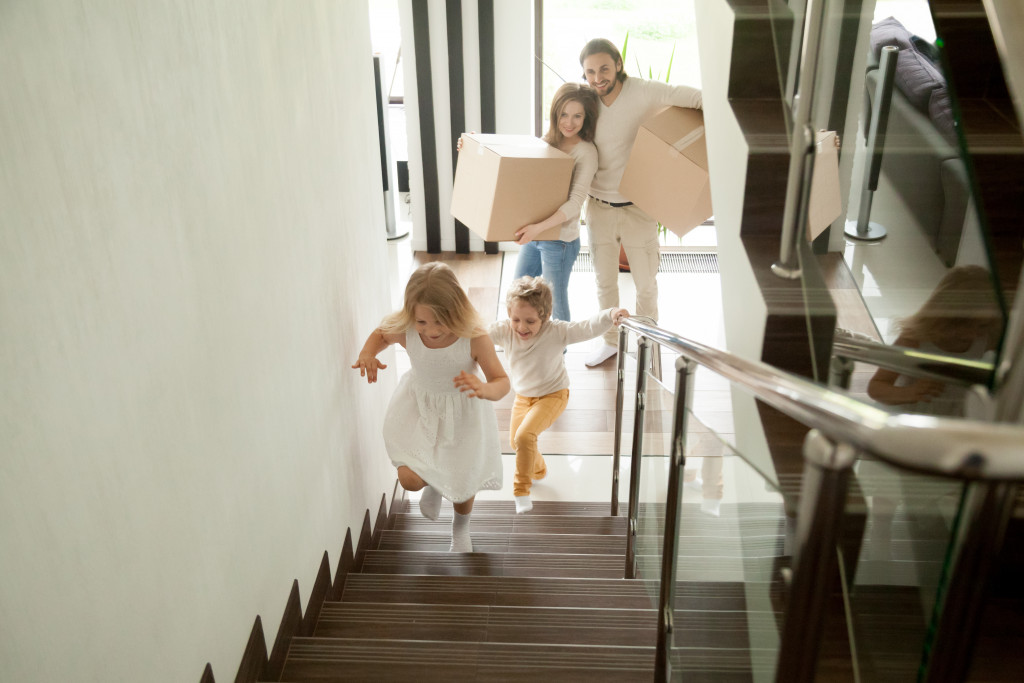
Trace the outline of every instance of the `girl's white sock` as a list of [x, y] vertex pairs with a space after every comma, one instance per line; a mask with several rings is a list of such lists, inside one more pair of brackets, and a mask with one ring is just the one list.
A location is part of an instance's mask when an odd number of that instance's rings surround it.
[[515, 507], [517, 514], [522, 514], [530, 511], [533, 507], [532, 501], [529, 494], [521, 496], [514, 496]]
[[438, 519], [442, 501], [442, 496], [438, 490], [428, 485], [422, 492], [419, 503], [419, 509], [422, 515], [430, 520], [434, 520]]
[[470, 533], [470, 518], [471, 514], [461, 514], [457, 512], [453, 512], [452, 533], [452, 538], [450, 551], [455, 552], [473, 552], [473, 548]]

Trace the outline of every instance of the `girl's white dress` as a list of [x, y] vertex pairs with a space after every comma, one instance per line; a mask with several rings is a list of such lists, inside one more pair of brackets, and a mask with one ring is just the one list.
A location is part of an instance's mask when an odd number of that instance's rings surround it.
[[462, 370], [474, 375], [478, 367], [471, 354], [470, 339], [460, 338], [448, 347], [437, 349], [427, 348], [414, 328], [406, 331], [406, 347], [412, 367], [401, 379], [390, 401], [384, 420], [384, 441], [389, 456], [396, 467], [407, 466], [452, 502], [464, 502], [481, 490], [499, 490], [502, 486], [502, 465], [495, 412], [491, 401], [467, 396], [454, 387], [453, 380]]

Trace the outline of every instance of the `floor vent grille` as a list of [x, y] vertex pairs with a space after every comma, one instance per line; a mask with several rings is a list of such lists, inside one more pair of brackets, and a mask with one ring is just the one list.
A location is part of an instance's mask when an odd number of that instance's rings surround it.
[[[713, 252], [661, 252], [659, 272], [666, 273], [683, 273], [706, 274], [719, 272], [717, 254]], [[573, 272], [594, 272], [593, 260], [589, 251], [581, 251], [573, 267]]]

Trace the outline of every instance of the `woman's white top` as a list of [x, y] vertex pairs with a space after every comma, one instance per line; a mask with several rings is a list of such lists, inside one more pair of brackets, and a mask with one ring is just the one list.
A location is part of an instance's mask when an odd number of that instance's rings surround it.
[[574, 161], [569, 197], [565, 203], [558, 208], [566, 215], [567, 219], [561, 226], [559, 239], [568, 242], [576, 240], [580, 234], [580, 224], [579, 219], [583, 205], [588, 195], [593, 177], [598, 167], [598, 157], [596, 145], [580, 139], [568, 153]]

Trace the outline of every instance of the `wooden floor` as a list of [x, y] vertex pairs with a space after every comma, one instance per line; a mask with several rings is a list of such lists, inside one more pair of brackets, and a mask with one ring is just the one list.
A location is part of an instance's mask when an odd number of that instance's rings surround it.
[[[568, 407], [551, 428], [541, 436], [540, 449], [545, 454], [608, 455], [613, 451], [617, 381], [615, 359], [610, 359], [598, 367], [588, 368], [584, 363], [594, 342], [571, 345], [565, 357], [571, 386]], [[659, 277], [661, 319], [663, 325], [702, 342], [716, 344], [722, 337], [718, 274], [662, 273]], [[516, 254], [508, 252], [490, 255], [479, 252], [468, 254], [415, 252], [412, 257], [410, 269], [427, 262], [443, 261], [452, 267], [477, 310], [488, 320], [506, 318], [505, 306], [500, 304], [514, 271]], [[711, 374], [698, 371], [694, 403], [695, 420], [690, 421], [688, 451], [693, 456], [719, 456], [734, 439], [729, 383]], [[649, 380], [644, 435], [645, 453], [669, 454], [674, 401], [672, 392]], [[585, 318], [597, 311], [596, 290], [593, 273], [574, 272], [570, 280], [570, 306], [574, 319]], [[503, 450], [510, 452], [507, 428], [514, 396], [511, 392], [495, 405]], [[635, 295], [629, 274], [620, 274], [620, 305], [632, 311], [635, 306]], [[635, 360], [632, 356], [627, 359], [627, 371], [624, 382], [627, 402], [635, 399]], [[629, 453], [632, 436], [632, 409], [626, 409], [620, 451]], [[673, 359], [667, 352], [663, 357], [664, 381], [667, 386], [675, 386], [670, 376]], [[408, 366], [407, 358], [400, 354], [397, 367], [403, 372]], [[705, 323], [693, 312], [706, 310]], [[504, 356], [499, 348], [499, 358], [504, 364]], [[673, 319], [679, 327], [671, 327]]]

